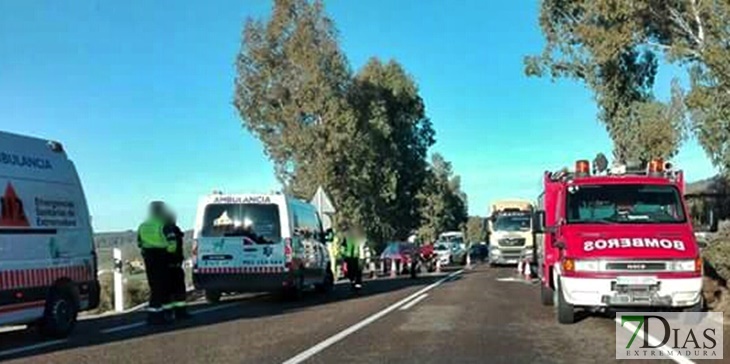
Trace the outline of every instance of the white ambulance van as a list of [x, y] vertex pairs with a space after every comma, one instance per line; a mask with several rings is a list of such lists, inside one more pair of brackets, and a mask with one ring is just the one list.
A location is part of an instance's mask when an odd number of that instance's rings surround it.
[[100, 291], [96, 271], [97, 260], [88, 210], [82, 187], [73, 163], [68, 158], [60, 143], [0, 131], [0, 325], [32, 324], [38, 327], [42, 333], [55, 337], [66, 337], [75, 325], [78, 311], [98, 308]]
[[325, 292], [331, 290], [334, 284], [334, 276], [331, 270], [329, 254], [325, 244], [321, 221], [314, 206], [308, 203], [283, 194], [258, 195], [250, 194], [224, 195], [219, 192], [200, 198], [194, 229], [193, 266], [193, 279], [196, 289], [204, 289], [207, 300], [211, 302], [219, 301], [222, 293], [263, 292], [281, 292], [290, 298], [299, 297], [302, 291], [313, 288]]

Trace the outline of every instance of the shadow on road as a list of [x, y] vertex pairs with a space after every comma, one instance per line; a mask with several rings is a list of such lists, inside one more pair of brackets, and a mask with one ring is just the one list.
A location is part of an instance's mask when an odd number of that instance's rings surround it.
[[[180, 330], [209, 326], [233, 320], [242, 320], [283, 315], [300, 311], [316, 306], [336, 303], [354, 299], [361, 299], [394, 292], [417, 286], [425, 286], [433, 283], [459, 268], [444, 269], [440, 274], [424, 274], [414, 279], [407, 275], [391, 278], [380, 277], [373, 280], [366, 280], [361, 291], [356, 293], [351, 290], [348, 283], [337, 284], [334, 290], [326, 295], [308, 291], [297, 301], [286, 301], [277, 294], [264, 294], [224, 298], [219, 304], [197, 303], [191, 304], [190, 310], [194, 315], [196, 311], [207, 311], [195, 315], [192, 319], [162, 326], [148, 326], [144, 324], [145, 312], [137, 312], [96, 318], [80, 321], [72, 336], [65, 342], [42, 341], [37, 333], [32, 329], [0, 333], [0, 361], [31, 357], [52, 352], [99, 345]], [[26, 351], [9, 353], [7, 351], [26, 347], [34, 347]], [[130, 328], [112, 332], [107, 330], [130, 326]], [[455, 277], [443, 283], [447, 284], [459, 277]]]

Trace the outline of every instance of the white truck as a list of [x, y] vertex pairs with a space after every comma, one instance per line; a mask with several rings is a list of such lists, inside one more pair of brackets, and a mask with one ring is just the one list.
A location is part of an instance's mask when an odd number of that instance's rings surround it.
[[489, 265], [510, 264], [517, 264], [521, 258], [532, 257], [534, 245], [532, 223], [533, 205], [530, 201], [518, 199], [506, 199], [492, 202], [490, 214], [487, 220], [487, 239], [489, 246]]

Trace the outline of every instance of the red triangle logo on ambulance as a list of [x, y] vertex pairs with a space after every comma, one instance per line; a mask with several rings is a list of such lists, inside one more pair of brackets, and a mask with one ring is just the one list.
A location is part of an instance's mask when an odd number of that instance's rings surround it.
[[17, 195], [12, 185], [9, 182], [1, 199], [0, 198], [1, 203], [0, 226], [26, 227], [30, 226], [25, 214], [22, 201]]

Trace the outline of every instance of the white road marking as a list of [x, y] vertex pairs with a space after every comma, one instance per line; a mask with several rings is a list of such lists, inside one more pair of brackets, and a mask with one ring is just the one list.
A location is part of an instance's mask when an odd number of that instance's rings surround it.
[[[141, 321], [125, 325], [104, 329], [100, 331], [103, 334], [108, 334], [133, 329], [147, 325], [145, 321]], [[218, 305], [210, 307], [190, 311], [191, 314], [196, 315], [225, 309], [239, 304], [239, 302], [233, 302], [231, 303]]]
[[0, 357], [7, 356], [24, 352], [43, 348], [60, 344], [64, 343], [68, 341], [68, 339], [60, 339], [58, 340], [50, 341], [22, 347], [11, 349], [4, 351], [0, 351]]
[[28, 327], [25, 325], [17, 325], [19, 326], [14, 326], [0, 327], [0, 333], [4, 333], [18, 331], [24, 330]]
[[355, 332], [374, 322], [415, 298], [433, 289], [442, 284], [452, 277], [462, 273], [463, 269], [452, 273], [447, 276], [428, 286], [376, 313], [332, 336], [304, 351], [284, 362], [283, 364], [296, 364], [301, 363], [306, 360]]
[[[625, 322], [622, 326], [623, 327], [630, 332], [637, 332], [637, 336], [642, 339], [644, 338], [643, 330], [637, 330], [636, 326], [629, 322]], [[668, 359], [671, 359], [680, 364], [695, 364], [693, 361], [687, 358], [679, 356], [669, 356]], [[649, 336], [648, 341], [652, 346], [656, 346], [658, 344], [662, 342], [650, 335]], [[667, 345], [663, 345], [657, 348], [666, 351], [671, 351], [672, 349], [666, 346]], [[621, 322], [619, 316], [614, 320], [621, 326]]]
[[108, 334], [116, 332], [123, 331], [139, 327], [146, 325], [146, 322], [138, 322], [130, 324], [129, 324], [110, 328], [99, 331], [103, 334]]
[[221, 310], [230, 307], [238, 305], [240, 302], [230, 302], [232, 303], [223, 304], [209, 307], [191, 311], [191, 314], [200, 314]]
[[404, 311], [409, 309], [418, 303], [422, 300], [426, 298], [428, 295], [429, 294], [425, 293], [418, 297], [419, 298], [414, 299], [400, 308], [401, 311]]

